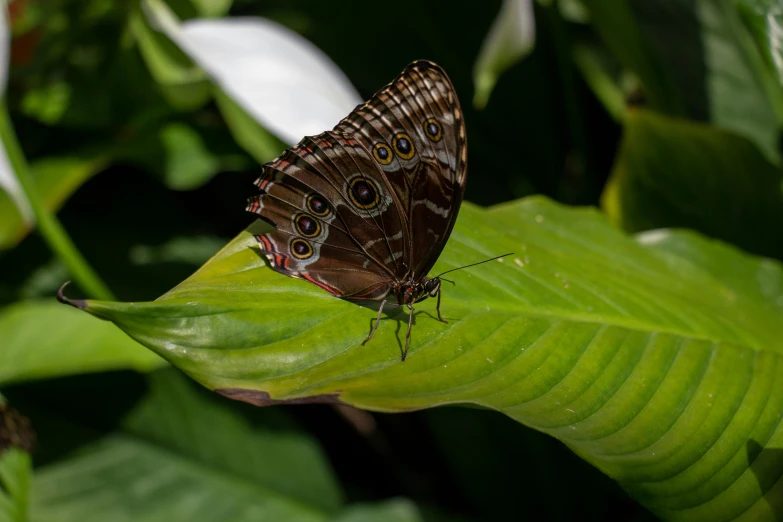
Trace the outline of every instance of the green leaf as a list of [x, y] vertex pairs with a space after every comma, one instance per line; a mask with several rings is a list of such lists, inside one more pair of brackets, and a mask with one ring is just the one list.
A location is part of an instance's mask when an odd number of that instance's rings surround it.
[[[451, 238], [433, 273], [506, 252], [516, 252], [504, 260], [454, 274], [457, 286], [445, 288], [442, 309], [450, 324], [437, 322], [433, 302], [418, 303], [409, 359], [399, 361], [407, 314], [399, 313], [383, 319], [374, 339], [362, 346], [376, 312], [333, 297], [307, 282], [282, 276], [267, 267], [251, 235], [262, 227], [244, 232], [185, 282], [152, 303], [71, 302], [92, 314], [111, 321], [212, 390], [259, 405], [291, 400], [338, 401], [375, 411], [406, 411], [448, 404], [470, 404], [499, 411], [524, 424], [554, 436], [619, 483], [663, 520], [714, 521], [716, 512], [728, 519], [749, 510], [765, 510], [783, 482], [783, 462], [770, 457], [772, 449], [783, 447], [783, 427], [778, 421], [783, 402], [783, 268], [776, 262], [756, 259], [697, 237], [661, 232], [637, 243], [613, 228], [595, 210], [563, 208], [539, 197], [483, 210], [465, 202]], [[683, 241], [732, 276], [720, 279], [711, 264], [704, 268], [670, 248], [658, 247], [668, 241]], [[751, 442], [762, 449], [758, 456], [745, 450]]]
[[783, 7], [778, 0], [734, 0], [741, 14], [748, 25], [758, 45], [765, 57], [769, 66], [775, 70], [778, 85], [783, 87]]
[[665, 117], [646, 111], [637, 110], [629, 112], [623, 139], [613, 172], [603, 195], [602, 204], [612, 221], [631, 232], [668, 227], [687, 227], [732, 243], [754, 253], [783, 258], [783, 236], [775, 224], [783, 223], [783, 171], [769, 163], [759, 151], [747, 140], [709, 126]]
[[176, 190], [188, 190], [197, 188], [211, 179], [220, 168], [220, 159], [207, 149], [200, 135], [191, 127], [182, 123], [171, 123], [161, 129], [160, 136], [161, 142], [166, 153], [165, 166], [163, 174], [167, 186]]
[[214, 95], [218, 107], [231, 133], [239, 145], [261, 164], [271, 161], [283, 151], [285, 144], [267, 130], [248, 114], [228, 95], [215, 86]]
[[335, 519], [334, 522], [365, 522], [369, 521], [376, 522], [425, 522], [414, 503], [406, 499], [395, 499], [374, 504], [361, 504], [352, 506], [348, 508]]
[[627, 93], [622, 88], [620, 74], [610, 70], [606, 60], [599, 49], [587, 44], [575, 44], [572, 52], [574, 63], [581, 73], [585, 81], [606, 109], [609, 115], [618, 123], [624, 123], [626, 115], [626, 105]]
[[[48, 157], [34, 162], [30, 165], [36, 188], [48, 209], [55, 212], [65, 203], [70, 196], [88, 179], [105, 168], [109, 160], [108, 155], [97, 155], [81, 156]], [[29, 228], [24, 222], [16, 206], [6, 192], [0, 190], [0, 249], [12, 248], [28, 234]]]
[[670, 114], [682, 114], [685, 110], [684, 104], [669, 74], [665, 74], [665, 63], [653, 53], [648, 42], [640, 30], [641, 21], [636, 19], [630, 2], [613, 2], [609, 0], [585, 0], [585, 5], [589, 8], [591, 23], [608, 47], [622, 64], [635, 72], [645, 86], [645, 97], [652, 108]]
[[0, 338], [2, 342], [0, 353], [0, 385], [27, 380], [114, 369], [129, 368], [145, 371], [164, 365], [164, 361], [129, 338], [113, 325], [93, 319], [77, 311], [65, 308], [52, 300], [20, 302], [0, 309]]
[[732, 0], [674, 0], [666, 3], [637, 0], [627, 3], [619, 3], [609, 0], [587, 0], [586, 5], [590, 8], [592, 22], [605, 42], [622, 63], [637, 74], [644, 88], [643, 94], [651, 107], [668, 115], [708, 122], [747, 138], [756, 144], [770, 161], [779, 164], [778, 137], [783, 116], [783, 92], [770, 81], [770, 70], [756, 47]]
[[480, 108], [484, 107], [500, 75], [531, 51], [535, 42], [535, 24], [532, 0], [504, 0], [499, 13], [485, 38], [474, 67], [473, 76], [475, 88], [474, 105]]
[[252, 521], [259, 520], [323, 521], [338, 510], [341, 503], [340, 492], [327, 460], [316, 442], [300, 431], [278, 411], [267, 410], [251, 417], [243, 414], [244, 409], [227, 406], [226, 401], [200, 390], [173, 371], [162, 371], [150, 375], [150, 393], [125, 417], [122, 430], [88, 445], [63, 461], [37, 469], [33, 488], [31, 520], [46, 522], [126, 520]]
[[0, 453], [0, 522], [27, 522], [28, 496], [31, 468], [31, 460], [29, 454], [18, 448], [12, 447]]
[[131, 10], [130, 19], [130, 27], [137, 42], [142, 56], [152, 76], [158, 84], [161, 92], [171, 106], [183, 111], [188, 111], [196, 109], [204, 105], [210, 98], [212, 88], [203, 70], [195, 64], [172, 42], [163, 34], [151, 28], [143, 14], [139, 5], [135, 5]]
[[199, 14], [201, 16], [207, 18], [215, 18], [225, 16], [228, 12], [234, 0], [191, 0], [191, 2]]

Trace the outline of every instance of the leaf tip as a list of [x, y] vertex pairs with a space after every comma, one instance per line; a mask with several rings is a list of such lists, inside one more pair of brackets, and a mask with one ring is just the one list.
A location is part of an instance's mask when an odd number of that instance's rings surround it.
[[87, 304], [85, 300], [73, 300], [66, 297], [64, 293], [64, 290], [67, 285], [70, 284], [70, 281], [66, 281], [58, 290], [56, 296], [57, 300], [61, 303], [69, 305], [81, 310], [85, 310], [87, 308]]

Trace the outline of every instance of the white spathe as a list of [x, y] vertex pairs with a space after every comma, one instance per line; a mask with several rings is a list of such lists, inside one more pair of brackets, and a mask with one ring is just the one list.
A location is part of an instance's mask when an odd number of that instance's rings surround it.
[[144, 0], [145, 12], [152, 25], [163, 32], [172, 40], [251, 116], [285, 142], [291, 144], [298, 142], [303, 136], [317, 134], [333, 127], [362, 101], [354, 87], [338, 67], [322, 52], [304, 38], [282, 26], [269, 20], [255, 17], [192, 20], [181, 23], [161, 0]]
[[[8, 157], [4, 144], [0, 143], [0, 188], [7, 192], [19, 211], [25, 223], [29, 225], [34, 224], [35, 218], [28, 200], [17, 179]], [[0, 6], [0, 100], [5, 104], [5, 93], [7, 85], [11, 39], [7, 6], [4, 0]]]

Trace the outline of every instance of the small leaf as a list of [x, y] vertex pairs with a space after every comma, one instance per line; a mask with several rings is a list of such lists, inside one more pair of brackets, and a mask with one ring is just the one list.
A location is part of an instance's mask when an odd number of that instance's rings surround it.
[[485, 106], [499, 76], [507, 69], [531, 51], [535, 42], [535, 23], [532, 0], [504, 0], [500, 10], [482, 45], [478, 58], [474, 67], [474, 80], [475, 88], [474, 105], [480, 108]]
[[776, 0], [734, 0], [751, 30], [759, 47], [764, 53], [770, 63], [775, 69], [779, 86], [783, 86], [783, 6]]
[[664, 227], [687, 227], [729, 242], [755, 253], [783, 258], [783, 236], [775, 224], [783, 223], [783, 171], [769, 163], [753, 144], [742, 138], [706, 125], [668, 118], [648, 111], [635, 110], [629, 112], [624, 135], [614, 169], [603, 196], [602, 205], [611, 219], [626, 230], [633, 232]]
[[[88, 179], [105, 168], [109, 161], [109, 156], [105, 154], [82, 156], [75, 154], [71, 156], [41, 158], [30, 165], [33, 181], [39, 194], [50, 211], [56, 212], [79, 187]], [[0, 249], [12, 248], [30, 232], [30, 225], [24, 221], [17, 208], [4, 192], [0, 191]]]
[[13, 447], [0, 453], [0, 522], [27, 522], [28, 496], [31, 471], [31, 460], [29, 454], [18, 448]]
[[280, 154], [286, 146], [283, 142], [263, 127], [230, 97], [225, 94], [221, 89], [216, 88], [214, 92], [215, 101], [223, 116], [228, 127], [237, 143], [257, 161], [262, 164], [272, 160]]
[[0, 384], [5, 385], [14, 382], [113, 369], [130, 368], [145, 371], [164, 365], [164, 361], [129, 338], [113, 325], [94, 320], [75, 310], [65, 308], [51, 300], [44, 301], [31, 301], [17, 303], [0, 309], [0, 338], [3, 344], [0, 353]]
[[165, 166], [163, 174], [167, 186], [175, 190], [191, 190], [201, 186], [212, 178], [220, 169], [220, 159], [209, 151], [198, 133], [188, 125], [181, 123], [171, 123], [162, 128], [160, 132], [160, 139], [166, 153]]
[[335, 522], [425, 522], [419, 511], [414, 503], [406, 499], [394, 499], [391, 500], [373, 504], [368, 503], [351, 506], [333, 520]]
[[140, 52], [152, 76], [158, 84], [162, 93], [170, 105], [182, 111], [188, 111], [196, 109], [202, 106], [209, 100], [211, 89], [207, 78], [203, 71], [195, 64], [174, 44], [164, 35], [160, 34], [149, 26], [139, 6], [135, 5], [131, 10], [129, 17], [129, 25], [138, 44]]
[[[783, 446], [783, 426], [778, 421], [783, 402], [783, 267], [777, 262], [756, 259], [700, 237], [662, 232], [636, 242], [613, 229], [597, 211], [563, 208], [538, 197], [483, 210], [465, 202], [451, 238], [433, 273], [511, 251], [516, 253], [504, 260], [454, 274], [457, 286], [445, 288], [442, 306], [448, 325], [434, 319], [434, 302], [418, 303], [409, 359], [399, 362], [408, 314], [393, 312], [383, 319], [374, 339], [362, 346], [376, 312], [333, 297], [307, 282], [283, 276], [268, 268], [251, 235], [263, 226], [242, 233], [190, 278], [152, 303], [72, 302], [92, 314], [111, 321], [206, 386], [225, 395], [259, 405], [287, 402], [340, 402], [377, 411], [406, 411], [448, 404], [470, 404], [502, 412], [524, 424], [555, 437], [627, 489], [637, 499], [664, 520], [713, 521], [716, 511], [734, 518], [755, 503], [765, 503], [768, 489], [783, 475], [783, 463], [768, 452]], [[760, 447], [765, 463], [757, 467], [746, 448], [751, 441]], [[702, 268], [689, 252], [701, 253], [713, 263]], [[688, 248], [664, 247], [684, 242]]]

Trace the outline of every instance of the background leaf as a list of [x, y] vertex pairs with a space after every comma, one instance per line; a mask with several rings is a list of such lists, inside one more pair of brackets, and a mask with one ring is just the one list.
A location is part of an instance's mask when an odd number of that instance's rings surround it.
[[104, 437], [81, 449], [70, 458], [41, 469], [35, 475], [31, 521], [122, 520], [259, 520], [323, 520], [340, 505], [340, 494], [328, 465], [313, 440], [292, 430], [283, 417], [270, 411], [265, 416], [267, 423], [252, 425], [238, 412], [221, 406], [220, 400], [198, 392], [175, 372], [160, 372], [151, 376], [149, 395], [125, 416], [123, 431]]
[[259, 410], [227, 401], [196, 387], [172, 370], [150, 374], [148, 394], [123, 417], [121, 430], [91, 442], [61, 461], [36, 470], [31, 521], [122, 520], [192, 520], [197, 521], [240, 520], [358, 520], [399, 521], [419, 521], [418, 511], [412, 503], [401, 499], [378, 505], [354, 506], [343, 511], [341, 493], [328, 463], [314, 439], [299, 432], [281, 410]]
[[[31, 164], [32, 175], [38, 192], [49, 210], [56, 212], [73, 192], [88, 179], [106, 167], [108, 160], [107, 155], [97, 155], [85, 157], [74, 156], [63, 157], [51, 157], [40, 160]], [[29, 229], [18, 210], [6, 193], [0, 191], [0, 249], [13, 247], [25, 236]]]
[[664, 3], [635, 0], [620, 6], [615, 2], [603, 0], [588, 0], [593, 23], [604, 41], [623, 64], [637, 74], [643, 86], [643, 95], [654, 109], [668, 115], [710, 122], [720, 128], [742, 135], [755, 143], [772, 163], [779, 164], [778, 136], [783, 115], [783, 91], [769, 82], [769, 72], [731, 0], [676, 0]]
[[520, 59], [530, 52], [535, 42], [535, 26], [532, 0], [504, 0], [500, 11], [484, 41], [474, 68], [474, 75], [475, 89], [474, 104], [480, 107], [485, 106], [499, 75]]
[[27, 522], [28, 499], [31, 465], [29, 454], [18, 448], [13, 447], [0, 452], [0, 522]]
[[629, 113], [624, 135], [613, 172], [603, 195], [602, 205], [613, 222], [630, 232], [669, 227], [687, 227], [740, 246], [751, 252], [783, 259], [783, 237], [771, 223], [783, 223], [783, 171], [769, 163], [753, 144], [742, 138], [702, 124], [669, 118], [648, 111], [634, 110]]
[[[447, 288], [442, 306], [450, 325], [433, 321], [427, 304], [420, 304], [409, 360], [399, 362], [399, 331], [404, 332], [404, 316], [391, 315], [368, 345], [360, 346], [375, 312], [334, 298], [305, 282], [283, 277], [266, 268], [248, 232], [239, 237], [189, 279], [154, 303], [129, 304], [86, 301], [86, 311], [109, 320], [207, 386], [231, 397], [261, 405], [297, 398], [342, 402], [378, 411], [403, 411], [461, 402], [497, 410], [565, 442], [572, 450], [618, 481], [636, 498], [665, 520], [712, 520], [716, 511], [737, 515], [763, 500], [768, 489], [756, 487], [745, 445], [750, 439], [764, 449], [783, 446], [778, 414], [783, 403], [779, 340], [783, 334], [783, 270], [778, 263], [757, 260], [696, 238], [688, 238], [734, 275], [725, 282], [669, 250], [656, 250], [656, 245], [670, 235], [647, 236], [640, 245], [624, 237], [593, 211], [564, 209], [538, 198], [485, 211], [464, 203], [455, 231], [434, 272], [507, 251], [517, 252], [505, 261], [460, 274], [456, 288]], [[765, 478], [781, 477], [782, 466], [771, 462], [764, 472]], [[748, 289], [740, 274], [757, 275]]]

